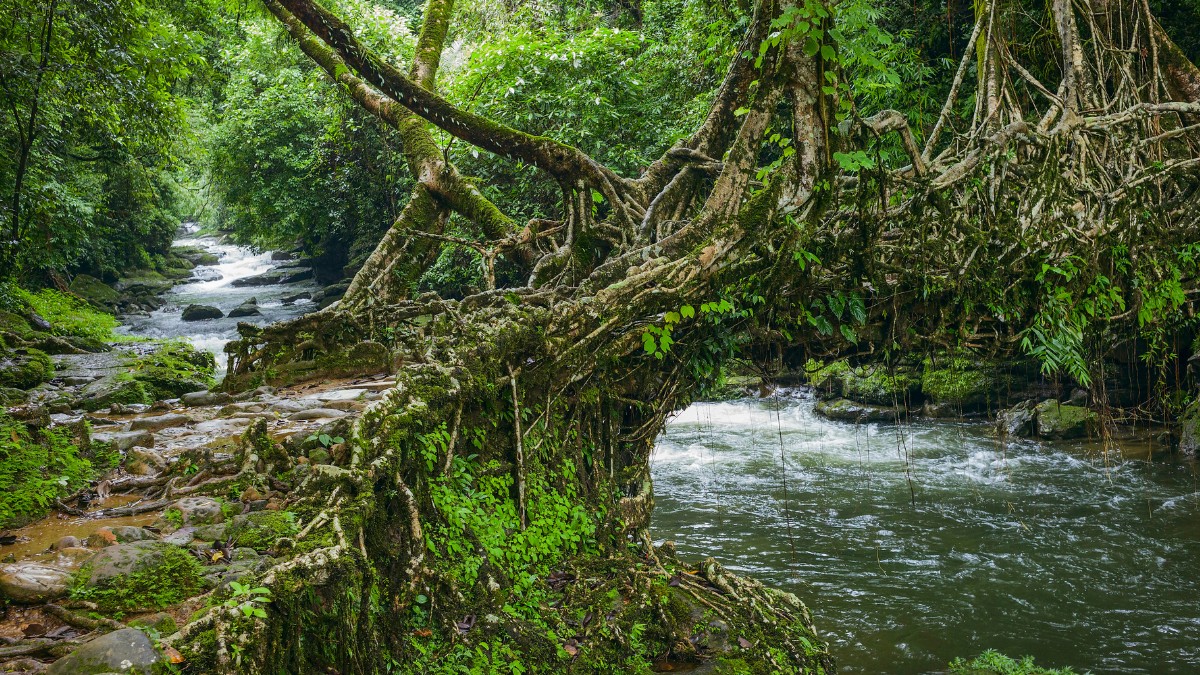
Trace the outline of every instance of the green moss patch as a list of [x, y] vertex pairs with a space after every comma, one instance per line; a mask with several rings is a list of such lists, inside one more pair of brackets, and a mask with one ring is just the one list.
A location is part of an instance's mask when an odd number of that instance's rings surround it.
[[53, 363], [47, 354], [37, 349], [19, 349], [5, 353], [0, 353], [0, 387], [6, 387], [20, 389], [29, 389], [49, 380], [54, 375]]
[[156, 610], [171, 606], [200, 593], [205, 589], [203, 568], [196, 558], [184, 549], [158, 541], [140, 541], [109, 547], [103, 550], [76, 573], [71, 590], [72, 598], [96, 603], [102, 612], [124, 612]]
[[47, 429], [33, 429], [0, 413], [0, 528], [14, 527], [36, 519], [47, 513], [54, 500], [75, 491], [94, 475], [93, 465], [84, 455], [77, 438], [77, 433], [67, 426]]
[[227, 534], [233, 539], [234, 548], [247, 547], [260, 552], [272, 548], [279, 539], [295, 535], [298, 531], [295, 514], [287, 511], [260, 511], [234, 517]]
[[919, 390], [921, 383], [920, 377], [910, 369], [898, 366], [890, 368], [882, 365], [867, 365], [854, 367], [844, 360], [827, 364], [810, 359], [805, 366], [805, 372], [810, 384], [826, 397], [843, 398], [853, 401], [878, 405], [889, 405], [906, 402]]
[[177, 398], [187, 393], [209, 389], [214, 383], [215, 359], [211, 353], [198, 350], [184, 342], [168, 342], [148, 354], [134, 358], [128, 364], [132, 378], [144, 385], [149, 400]]
[[1068, 667], [1059, 669], [1045, 668], [1036, 665], [1032, 657], [1027, 656], [1019, 660], [1014, 659], [994, 650], [989, 650], [968, 661], [961, 658], [956, 659], [949, 664], [949, 674], [954, 675], [1074, 675], [1075, 671]]

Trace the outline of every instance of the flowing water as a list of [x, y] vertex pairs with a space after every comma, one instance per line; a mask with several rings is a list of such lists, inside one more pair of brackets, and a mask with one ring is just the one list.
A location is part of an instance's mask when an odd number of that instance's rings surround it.
[[916, 422], [909, 426], [844, 424], [817, 417], [807, 393], [793, 392], [779, 398], [695, 404], [668, 423], [651, 459], [656, 501], [653, 528], [656, 540], [674, 539], [685, 559], [711, 554], [728, 567], [791, 590], [805, 600], [845, 673], [926, 673], [942, 671], [951, 659], [994, 648], [1011, 655], [1033, 655], [1039, 663], [1104, 673], [1200, 673], [1200, 480], [1195, 463], [1159, 459], [1147, 463], [1145, 446], [1104, 454], [1096, 443], [1000, 442], [984, 424]]
[[[315, 304], [305, 299], [300, 299], [291, 304], [283, 304], [283, 298], [317, 290], [317, 284], [313, 281], [252, 287], [234, 287], [232, 281], [257, 275], [284, 264], [280, 261], [272, 261], [270, 252], [257, 253], [248, 248], [222, 242], [218, 237], [197, 234], [194, 225], [185, 224], [187, 233], [173, 243], [177, 246], [198, 246], [218, 256], [218, 264], [195, 267], [191, 282], [177, 285], [164, 296], [166, 306], [145, 316], [126, 316], [121, 330], [127, 334], [151, 338], [184, 338], [198, 348], [212, 352], [217, 357], [218, 377], [222, 376], [228, 362], [222, 350], [226, 342], [237, 338], [236, 326], [239, 321], [263, 325], [294, 317], [315, 310]], [[257, 299], [262, 316], [213, 319], [186, 323], [181, 318], [182, 309], [190, 304], [216, 306], [225, 314], [252, 297]]]

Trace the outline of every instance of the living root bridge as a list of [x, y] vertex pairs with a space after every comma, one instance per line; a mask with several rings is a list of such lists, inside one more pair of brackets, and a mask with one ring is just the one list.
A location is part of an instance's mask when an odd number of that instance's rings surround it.
[[[344, 21], [310, 0], [265, 0], [300, 47], [358, 102], [398, 130], [418, 184], [403, 214], [359, 273], [342, 303], [322, 312], [266, 329], [241, 326], [242, 340], [229, 344], [231, 388], [388, 369], [397, 385], [353, 424], [344, 463], [313, 468], [288, 505], [305, 523], [289, 558], [262, 578], [276, 597], [265, 620], [231, 617], [219, 608], [170, 639], [217, 669], [283, 672], [419, 670], [425, 664], [528, 662], [546, 672], [626, 670], [654, 661], [720, 660], [758, 672], [827, 672], [833, 667], [801, 604], [790, 596], [729, 576], [712, 562], [691, 569], [649, 541], [649, 452], [667, 414], [689, 403], [705, 378], [695, 363], [720, 364], [744, 334], [780, 336], [777, 327], [817, 324], [812, 301], [836, 293], [865, 293], [862, 349], [887, 348], [896, 341], [967, 334], [1001, 348], [1050, 314], [1041, 296], [1021, 294], [1008, 314], [921, 312], [922, 302], [990, 308], [1062, 259], [1103, 260], [1101, 253], [1123, 245], [1137, 262], [1114, 283], [1128, 285], [1197, 235], [1195, 100], [1180, 100], [1190, 63], [1163, 69], [1149, 56], [1171, 49], [1142, 3], [1055, 3], [1059, 83], [1040, 83], [1014, 56], [998, 26], [1021, 17], [1013, 5], [979, 2], [975, 31], [941, 116], [922, 146], [900, 113], [885, 111], [832, 131], [838, 99], [854, 92], [823, 87], [838, 71], [837, 44], [826, 30], [814, 56], [770, 30], [773, 20], [798, 17], [794, 3], [761, 1], [704, 122], [637, 178], [624, 178], [575, 148], [477, 116], [437, 94], [434, 78], [453, 3], [429, 2], [414, 62], [407, 75], [374, 55]], [[543, 172], [563, 188], [559, 219], [518, 225], [460, 175], [432, 141], [430, 127]], [[468, 219], [490, 238], [483, 248], [523, 271], [528, 282], [455, 300], [407, 293], [442, 241], [450, 214]], [[842, 169], [832, 161], [834, 149], [875, 151], [897, 133], [909, 166]], [[769, 140], [773, 130], [792, 134], [798, 149], [780, 161]], [[724, 314], [727, 297], [757, 308]], [[1071, 282], [1092, 289], [1095, 276], [1084, 274]], [[975, 110], [958, 105], [974, 86]], [[976, 59], [977, 81], [966, 82], [970, 59]]]

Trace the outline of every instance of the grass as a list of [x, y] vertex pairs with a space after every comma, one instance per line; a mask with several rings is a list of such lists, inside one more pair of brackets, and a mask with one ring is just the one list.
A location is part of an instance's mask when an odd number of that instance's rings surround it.
[[92, 307], [85, 302], [73, 296], [62, 293], [53, 289], [44, 289], [34, 292], [18, 288], [15, 293], [51, 324], [52, 332], [59, 335], [69, 335], [88, 338], [101, 341], [112, 341], [118, 322], [115, 317]]

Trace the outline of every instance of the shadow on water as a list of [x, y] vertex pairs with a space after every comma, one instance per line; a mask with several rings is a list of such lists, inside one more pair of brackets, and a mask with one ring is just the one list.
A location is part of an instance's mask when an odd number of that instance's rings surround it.
[[[775, 402], [767, 399], [695, 404], [670, 421], [651, 459], [656, 501], [653, 526], [656, 540], [675, 539], [682, 557], [714, 556], [729, 566], [796, 592], [812, 609], [820, 632], [831, 641], [843, 673], [924, 673], [942, 671], [950, 659], [994, 648], [1013, 655], [1033, 655], [1039, 663], [1104, 673], [1196, 673], [1200, 665], [1200, 497], [1196, 464], [1188, 461], [1123, 459], [1120, 455], [1146, 457], [1141, 449], [1101, 456], [1099, 443], [1000, 442], [984, 424], [918, 422], [908, 426], [843, 424], [817, 417], [805, 393]], [[785, 459], [791, 546], [784, 514], [780, 435]]]

